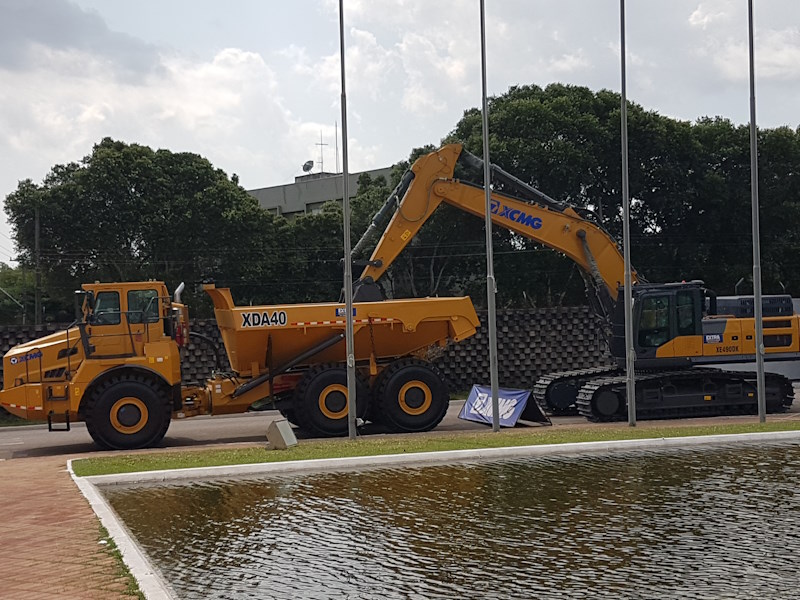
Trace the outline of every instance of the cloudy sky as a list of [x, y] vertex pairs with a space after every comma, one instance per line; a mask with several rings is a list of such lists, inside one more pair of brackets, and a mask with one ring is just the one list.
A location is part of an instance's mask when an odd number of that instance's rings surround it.
[[[341, 134], [338, 1], [185, 0], [0, 0], [0, 192], [3, 198], [27, 177], [39, 183], [53, 165], [81, 159], [104, 136], [171, 150], [197, 152], [228, 173], [237, 173], [247, 189], [291, 182], [308, 159], [330, 171], [336, 167], [336, 126]], [[412, 147], [439, 142], [454, 126], [465, 109], [480, 105], [479, 0], [453, 0], [445, 3], [420, 0], [345, 0], [347, 92], [350, 171], [382, 167], [407, 157]], [[691, 120], [707, 115], [722, 115], [742, 124], [749, 120], [746, 0], [628, 0], [629, 98], [645, 107], [676, 118]], [[619, 0], [486, 0], [489, 94], [500, 94], [515, 84], [562, 82], [619, 90]], [[800, 125], [800, 3], [796, 0], [756, 1], [758, 122], [760, 126]], [[0, 260], [8, 262], [15, 252], [4, 217], [0, 223]]]

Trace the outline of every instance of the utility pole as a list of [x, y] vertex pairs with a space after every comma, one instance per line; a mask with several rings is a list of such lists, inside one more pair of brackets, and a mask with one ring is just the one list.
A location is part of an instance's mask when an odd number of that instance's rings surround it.
[[22, 325], [26, 325], [26, 313], [24, 304], [11, 295], [8, 291], [0, 287], [0, 291], [4, 294], [21, 308], [22, 313]]
[[35, 257], [35, 312], [34, 325], [40, 325], [42, 320], [41, 309], [41, 284], [40, 261], [40, 208], [38, 200], [35, 207]]

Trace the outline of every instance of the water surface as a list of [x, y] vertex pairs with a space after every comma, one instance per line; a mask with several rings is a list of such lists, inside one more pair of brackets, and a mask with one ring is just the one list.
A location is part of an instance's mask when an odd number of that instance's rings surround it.
[[223, 481], [106, 488], [103, 493], [182, 599], [322, 598], [797, 598], [800, 585], [796, 564], [800, 545], [800, 446], [796, 444], [748, 445], [729, 447], [660, 450], [512, 460], [481, 463], [274, 476]]

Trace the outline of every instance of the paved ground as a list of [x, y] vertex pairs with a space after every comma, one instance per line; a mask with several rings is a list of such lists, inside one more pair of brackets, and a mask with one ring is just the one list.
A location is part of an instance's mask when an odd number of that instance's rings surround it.
[[[200, 445], [242, 443], [257, 444], [263, 442], [268, 425], [281, 415], [275, 411], [265, 411], [212, 417], [200, 417], [173, 421], [160, 447], [167, 448], [177, 448]], [[0, 428], [0, 459], [14, 459], [41, 456], [53, 456], [67, 454], [84, 455], [97, 452], [97, 448], [93, 443], [83, 423], [73, 423], [70, 432], [48, 432], [46, 425]], [[436, 431], [450, 431], [470, 429], [483, 430], [483, 425], [460, 420], [456, 417], [464, 401], [453, 401], [448, 415]], [[572, 417], [573, 421], [584, 422], [581, 417]], [[301, 438], [302, 434], [298, 432], [296, 437]], [[367, 429], [366, 434], [372, 433]]]
[[92, 510], [65, 470], [68, 456], [3, 461], [0, 465], [0, 596], [12, 600], [82, 600], [131, 598], [123, 595], [127, 582], [118, 575], [116, 562], [100, 543], [99, 523]]
[[[116, 600], [124, 597], [125, 581], [118, 575], [116, 563], [100, 543], [99, 522], [66, 471], [66, 461], [95, 451], [81, 423], [67, 433], [47, 433], [46, 427], [0, 428], [0, 567], [0, 597], [12, 600], [42, 600], [56, 598], [60, 600]], [[246, 444], [263, 443], [266, 427], [276, 413], [189, 420], [173, 423], [163, 447], [180, 447], [225, 444]], [[485, 426], [462, 421], [456, 418], [463, 402], [454, 402], [446, 418], [437, 430], [442, 432], [485, 428]], [[640, 427], [671, 424], [708, 424], [712, 422], [753, 422], [757, 417], [748, 416], [666, 422], [642, 421]], [[561, 417], [553, 420], [556, 428], [601, 427], [577, 417]], [[791, 411], [782, 415], [768, 415], [769, 420], [800, 419], [800, 402], [796, 401]]]

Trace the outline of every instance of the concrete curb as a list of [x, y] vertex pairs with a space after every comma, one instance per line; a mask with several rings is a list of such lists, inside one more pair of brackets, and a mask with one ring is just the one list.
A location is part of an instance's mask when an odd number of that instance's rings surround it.
[[67, 462], [67, 468], [73, 480], [113, 539], [121, 554], [124, 562], [137, 582], [141, 591], [148, 600], [177, 600], [177, 596], [163, 578], [158, 570], [152, 565], [142, 549], [95, 486], [85, 478], [77, 477], [72, 468], [72, 458]]
[[627, 440], [556, 444], [529, 446], [403, 454], [280, 462], [157, 471], [84, 477], [77, 477], [72, 470], [72, 459], [68, 463], [68, 469], [73, 479], [120, 550], [124, 561], [139, 584], [140, 588], [148, 600], [177, 600], [175, 593], [152, 564], [96, 487], [135, 483], [181, 481], [265, 474], [298, 473], [385, 467], [393, 465], [414, 466], [469, 461], [549, 455], [564, 455], [627, 450], [710, 446], [723, 444], [789, 441], [800, 442], [800, 431], [786, 431]]
[[788, 431], [679, 437], [573, 443], [416, 453], [277, 462], [166, 470], [108, 475], [91, 476], [80, 478], [92, 484], [101, 486], [123, 484], [241, 476], [276, 473], [345, 470], [396, 465], [410, 466], [472, 460], [486, 460], [545, 455], [561, 455], [604, 451], [708, 445], [740, 442], [783, 441], [800, 440], [800, 431]]

